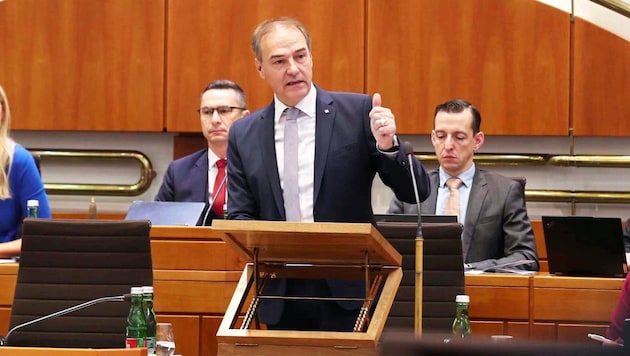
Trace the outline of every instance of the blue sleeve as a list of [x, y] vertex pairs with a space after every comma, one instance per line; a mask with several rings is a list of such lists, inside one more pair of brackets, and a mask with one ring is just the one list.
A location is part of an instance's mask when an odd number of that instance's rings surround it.
[[27, 201], [33, 199], [39, 201], [39, 210], [38, 217], [43, 218], [51, 218], [51, 211], [47, 195], [44, 188], [40, 173], [31, 154], [25, 148], [20, 145], [16, 145], [13, 164], [12, 164], [10, 181], [13, 197], [21, 208], [22, 212], [20, 222], [26, 216], [26, 212]]

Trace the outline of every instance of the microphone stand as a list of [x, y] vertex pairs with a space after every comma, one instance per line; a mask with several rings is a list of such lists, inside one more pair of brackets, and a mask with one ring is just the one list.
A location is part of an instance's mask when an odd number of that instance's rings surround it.
[[0, 340], [0, 345], [6, 345], [10, 335], [15, 331], [36, 323], [77, 311], [93, 305], [98, 304], [105, 302], [115, 302], [130, 301], [130, 294], [126, 294], [124, 295], [103, 297], [92, 300], [49, 314], [43, 316], [21, 324], [19, 324], [9, 330], [4, 339]]
[[423, 238], [421, 222], [421, 206], [413, 162], [413, 147], [409, 142], [405, 142], [403, 145], [407, 156], [412, 180], [418, 213], [417, 231], [415, 241], [415, 280], [414, 331], [415, 336], [421, 336], [422, 332], [422, 322], [423, 282]]
[[227, 180], [227, 174], [226, 174], [220, 184], [216, 192], [216, 194], [213, 194], [213, 196], [206, 210], [206, 212], [202, 221], [201, 226], [206, 226], [206, 222], [209, 215], [209, 213], [212, 209], [212, 207], [214, 204], [219, 195], [218, 193], [220, 193]]

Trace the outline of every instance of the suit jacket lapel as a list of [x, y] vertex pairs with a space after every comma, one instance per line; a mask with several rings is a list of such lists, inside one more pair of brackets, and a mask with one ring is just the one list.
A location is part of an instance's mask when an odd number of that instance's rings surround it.
[[465, 221], [464, 226], [462, 246], [464, 259], [465, 260], [468, 253], [469, 247], [472, 242], [472, 236], [479, 218], [480, 213], [488, 192], [487, 183], [483, 174], [482, 175], [477, 167], [474, 177], [469, 197]]
[[275, 106], [273, 102], [263, 112], [260, 118], [261, 122], [260, 127], [261, 129], [259, 141], [261, 154], [265, 172], [268, 180], [272, 198], [274, 199], [275, 204], [283, 219], [285, 218], [284, 205], [277, 164], [277, 159], [275, 147], [274, 117], [275, 113]]
[[208, 175], [209, 168], [208, 157], [208, 150], [206, 149], [205, 153], [198, 158], [194, 165], [194, 172], [190, 172], [190, 176], [193, 181], [191, 185], [192, 194], [191, 198], [195, 201], [201, 201], [208, 202], [209, 198]]
[[314, 168], [315, 175], [314, 180], [313, 204], [316, 205], [318, 194], [320, 190], [323, 175], [326, 167], [326, 163], [332, 136], [336, 114], [335, 108], [333, 104], [333, 100], [329, 93], [316, 87], [317, 92], [316, 109], [315, 157]]
[[437, 194], [439, 189], [439, 175], [438, 170], [434, 170], [429, 172], [429, 176], [431, 188], [430, 194], [428, 198], [422, 203], [422, 213], [432, 215], [436, 213], [437, 198]]

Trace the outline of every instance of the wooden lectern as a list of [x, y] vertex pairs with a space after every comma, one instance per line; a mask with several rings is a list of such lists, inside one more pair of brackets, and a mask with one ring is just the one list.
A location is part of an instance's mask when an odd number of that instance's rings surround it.
[[[217, 334], [219, 355], [268, 355], [291, 354], [326, 355], [377, 355], [379, 339], [402, 277], [401, 265], [402, 257], [377, 230], [374, 226], [368, 223], [301, 223], [264, 221], [214, 220], [212, 228], [227, 244], [232, 246], [247, 262]], [[357, 318], [357, 327], [354, 332], [263, 330], [250, 328], [259, 296], [259, 279], [272, 274], [280, 278], [315, 278], [366, 279], [366, 296], [363, 307]], [[246, 311], [242, 310], [248, 298], [252, 298]], [[382, 287], [380, 298], [374, 298], [379, 287]]]

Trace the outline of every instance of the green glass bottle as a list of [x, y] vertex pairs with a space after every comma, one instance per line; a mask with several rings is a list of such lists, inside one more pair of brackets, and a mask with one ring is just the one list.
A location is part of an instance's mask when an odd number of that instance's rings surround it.
[[155, 355], [156, 351], [156, 330], [157, 322], [155, 313], [154, 308], [154, 290], [152, 286], [143, 286], [143, 307], [145, 316], [146, 324], [146, 331], [145, 344], [148, 350], [148, 355], [150, 356]]
[[143, 305], [143, 287], [131, 287], [131, 304], [129, 313], [127, 318], [126, 337], [126, 348], [139, 348], [146, 347], [145, 340], [147, 328]]
[[456, 295], [456, 315], [452, 327], [453, 338], [468, 338], [472, 336], [472, 330], [469, 318], [469, 304], [470, 300], [468, 295]]

